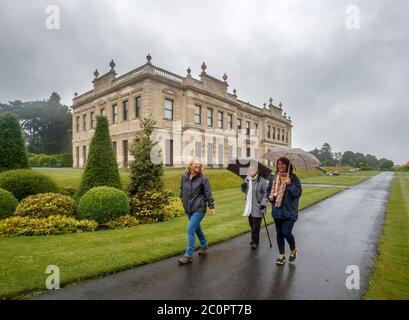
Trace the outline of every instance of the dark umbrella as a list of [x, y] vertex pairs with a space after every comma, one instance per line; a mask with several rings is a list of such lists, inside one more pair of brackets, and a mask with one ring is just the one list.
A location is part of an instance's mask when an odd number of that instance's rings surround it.
[[[253, 158], [236, 158], [235, 163], [229, 163], [227, 169], [237, 175], [244, 179], [248, 174], [249, 168], [256, 169], [259, 175], [265, 179], [270, 180], [272, 170], [257, 160]], [[265, 226], [270, 246], [271, 248], [272, 245], [265, 217], [265, 208], [261, 211]]]
[[256, 168], [259, 173], [260, 176], [268, 180], [271, 174], [272, 170], [257, 160], [253, 158], [236, 158], [235, 162], [229, 164], [227, 168], [227, 170], [228, 170], [241, 177], [241, 178], [245, 178], [248, 174], [248, 171], [249, 167], [254, 168]]

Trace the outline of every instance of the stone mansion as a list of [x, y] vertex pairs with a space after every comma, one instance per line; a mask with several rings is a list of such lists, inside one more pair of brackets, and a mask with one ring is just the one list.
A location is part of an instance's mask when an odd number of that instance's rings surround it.
[[113, 148], [119, 167], [126, 167], [131, 159], [129, 152], [130, 145], [135, 138], [137, 132], [141, 130], [140, 121], [145, 116], [153, 118], [156, 122], [154, 137], [161, 150], [161, 158], [157, 159], [167, 166], [182, 167], [191, 157], [199, 157], [207, 166], [227, 166], [229, 160], [239, 157], [254, 157], [264, 162], [261, 157], [273, 146], [291, 146], [292, 134], [292, 121], [283, 111], [281, 102], [278, 106], [273, 105], [273, 99], [269, 98], [269, 104], [257, 107], [238, 98], [236, 88], [232, 92], [228, 91], [227, 75], [225, 73], [221, 80], [207, 74], [205, 62], [201, 67], [200, 81], [192, 76], [190, 67], [185, 76], [180, 76], [151, 64], [151, 58], [149, 54], [145, 64], [127, 73], [117, 77], [115, 70], [115, 63], [111, 60], [109, 72], [99, 76], [98, 70], [94, 71], [93, 89], [81, 95], [75, 94], [73, 101], [73, 127], [72, 131], [73, 167], [85, 167], [89, 145], [93, 135], [96, 115], [105, 115], [110, 125], [110, 134]]

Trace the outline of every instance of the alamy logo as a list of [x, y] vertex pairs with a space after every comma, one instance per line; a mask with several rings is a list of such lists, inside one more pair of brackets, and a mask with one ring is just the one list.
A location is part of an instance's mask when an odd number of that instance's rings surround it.
[[350, 30], [354, 29], [359, 30], [360, 28], [360, 10], [358, 6], [354, 5], [348, 5], [346, 9], [346, 14], [348, 15], [345, 21], [346, 28]]
[[359, 290], [360, 288], [360, 271], [358, 266], [354, 265], [348, 265], [346, 269], [346, 273], [350, 275], [346, 278], [345, 284], [347, 289], [352, 290]]
[[46, 269], [45, 273], [47, 274], [51, 274], [51, 275], [47, 277], [46, 282], [45, 284], [47, 289], [50, 290], [60, 289], [60, 270], [58, 266], [53, 265], [49, 265]]
[[48, 30], [56, 30], [60, 29], [60, 10], [58, 6], [54, 5], [50, 5], [46, 7], [45, 13], [48, 15], [45, 22], [45, 25]]

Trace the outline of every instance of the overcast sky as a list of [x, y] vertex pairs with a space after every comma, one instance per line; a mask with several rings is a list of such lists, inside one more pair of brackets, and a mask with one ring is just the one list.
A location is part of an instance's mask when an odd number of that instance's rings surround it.
[[[74, 92], [82, 93], [92, 88], [93, 71], [97, 68], [101, 74], [109, 70], [109, 61], [113, 58], [117, 65], [116, 70], [119, 75], [145, 63], [147, 53], [151, 54], [153, 64], [181, 75], [186, 75], [186, 68], [190, 65], [194, 78], [199, 76], [201, 62], [206, 61], [208, 74], [221, 78], [226, 71], [231, 92], [236, 87], [239, 98], [260, 106], [272, 96], [275, 104], [282, 102], [285, 110], [293, 119], [293, 145], [310, 151], [328, 141], [335, 151], [358, 151], [392, 159], [397, 163], [409, 162], [409, 89], [409, 1], [351, 0], [353, 1], [305, 1], [171, 0], [126, 1], [78, 0], [62, 1], [2, 0], [0, 11], [0, 102], [4, 103], [11, 100], [34, 100], [47, 98], [53, 90], [62, 96], [64, 104], [71, 105]], [[47, 5], [57, 5], [60, 12], [60, 30], [46, 29]]]

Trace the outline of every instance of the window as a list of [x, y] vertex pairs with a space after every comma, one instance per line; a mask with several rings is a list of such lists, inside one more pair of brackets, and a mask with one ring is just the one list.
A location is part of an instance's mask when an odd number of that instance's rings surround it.
[[128, 115], [129, 105], [128, 100], [126, 100], [122, 102], [123, 108], [123, 120], [126, 121], [128, 120]]
[[83, 116], [83, 131], [86, 131], [87, 129], [87, 116], [85, 113]]
[[207, 109], [207, 126], [212, 127], [213, 125], [213, 110], [211, 109]]
[[165, 148], [166, 164], [168, 166], [173, 166], [173, 140], [166, 140], [165, 144]]
[[87, 165], [86, 164], [87, 158], [87, 148], [84, 144], [83, 149], [83, 166]]
[[123, 140], [123, 167], [126, 168], [128, 167], [128, 140]]
[[112, 146], [115, 160], [117, 159], [117, 142], [112, 142]]
[[286, 130], [282, 129], [282, 134], [281, 135], [283, 143], [284, 142], [285, 136], [285, 131]]
[[258, 124], [256, 123], [255, 125], [254, 123], [255, 131], [254, 135], [257, 136], [258, 134]]
[[79, 132], [80, 130], [80, 116], [77, 116], [76, 119], [76, 132]]
[[280, 128], [277, 128], [277, 140], [280, 140]]
[[117, 123], [117, 106], [116, 104], [112, 106], [112, 123]]
[[106, 116], [106, 113], [105, 108], [102, 108], [100, 111], [100, 115], [105, 116]]
[[237, 127], [238, 133], [241, 129], [241, 119], [237, 119]]
[[141, 97], [139, 96], [137, 97], [135, 97], [135, 118], [138, 118], [141, 114]]
[[231, 114], [228, 114], [228, 129], [230, 129], [231, 131], [232, 127], [233, 118]]
[[246, 151], [246, 157], [250, 157], [251, 156], [250, 153], [250, 148], [247, 148]]
[[220, 112], [219, 110], [218, 115], [218, 128], [223, 129], [223, 112]]
[[80, 167], [80, 148], [78, 145], [76, 148], [76, 166], [79, 167]]
[[286, 131], [286, 143], [288, 143], [288, 131]]
[[173, 120], [173, 101], [169, 99], [165, 99], [164, 114], [164, 119], [169, 120]]
[[267, 138], [270, 139], [271, 137], [271, 127], [272, 126], [268, 125]]
[[194, 120], [195, 124], [201, 124], [201, 106], [197, 105], [195, 105]]
[[246, 135], [250, 135], [250, 122], [248, 121], [246, 121]]
[[273, 138], [275, 141], [276, 137], [276, 129], [277, 128], [273, 127]]
[[94, 112], [91, 112], [90, 116], [91, 120], [91, 128], [92, 130], [95, 126], [95, 116]]

